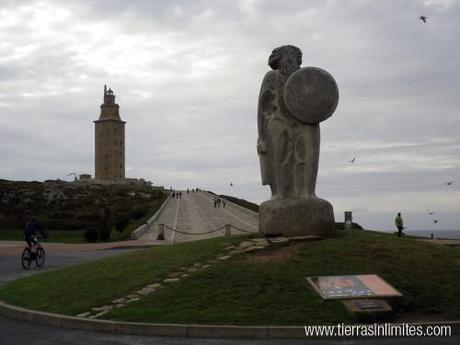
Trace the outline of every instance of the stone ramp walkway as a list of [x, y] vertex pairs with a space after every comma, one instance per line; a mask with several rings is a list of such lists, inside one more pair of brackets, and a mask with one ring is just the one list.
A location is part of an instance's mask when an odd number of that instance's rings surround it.
[[[258, 232], [258, 214], [254, 212], [227, 201], [225, 207], [215, 208], [214, 203], [215, 196], [206, 192], [193, 192], [187, 193], [182, 190], [182, 198], [177, 199], [171, 198], [163, 211], [155, 223], [150, 228], [140, 239], [144, 241], [155, 241], [160, 230], [159, 225], [164, 224], [167, 226], [165, 230], [165, 238], [166, 242], [177, 242], [195, 240], [216, 237], [224, 235], [224, 224], [232, 224], [232, 234], [243, 233], [235, 229], [239, 228], [247, 232]], [[219, 228], [223, 228], [218, 231], [206, 234], [199, 233], [209, 232]], [[167, 228], [178, 230], [176, 232], [172, 231]]]

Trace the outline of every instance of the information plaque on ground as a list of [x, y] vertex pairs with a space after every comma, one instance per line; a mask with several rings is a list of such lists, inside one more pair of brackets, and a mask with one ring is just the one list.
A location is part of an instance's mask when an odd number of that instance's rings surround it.
[[359, 298], [386, 297], [397, 297], [402, 296], [402, 294], [377, 275], [372, 274], [370, 275], [359, 275], [337, 276], [306, 277], [307, 279], [316, 291], [321, 295], [323, 299], [336, 299]]

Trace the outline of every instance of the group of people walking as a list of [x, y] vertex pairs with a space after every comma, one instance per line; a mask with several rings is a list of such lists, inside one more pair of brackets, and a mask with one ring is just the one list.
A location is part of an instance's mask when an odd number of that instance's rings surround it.
[[[214, 200], [214, 207], [217, 208], [225, 208], [226, 204], [226, 202], [225, 200], [221, 198], [216, 196]], [[177, 191], [172, 189], [172, 187], [170, 187], [170, 191], [172, 196], [172, 198], [179, 199], [183, 198], [182, 197], [182, 191]], [[191, 189], [187, 187], [186, 194], [202, 191], [201, 190], [200, 188]]]
[[172, 196], [172, 197], [177, 199], [182, 198], [182, 192], [173, 191]]
[[225, 208], [226, 204], [225, 200], [218, 197], [216, 197], [214, 201], [214, 206], [215, 208], [219, 208], [221, 207]]
[[[170, 191], [172, 195], [173, 198], [178, 199], [182, 198], [182, 191], [177, 191], [172, 189], [172, 187], [170, 187]], [[188, 187], [186, 191], [187, 194], [195, 192], [202, 191], [199, 188], [191, 189], [191, 191]]]

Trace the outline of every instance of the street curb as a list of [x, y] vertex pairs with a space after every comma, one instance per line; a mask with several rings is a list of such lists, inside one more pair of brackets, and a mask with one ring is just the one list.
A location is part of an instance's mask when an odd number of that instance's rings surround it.
[[[0, 315], [9, 318], [41, 325], [61, 328], [82, 330], [120, 334], [139, 335], [205, 338], [273, 338], [278, 339], [285, 338], [306, 338], [305, 331], [303, 326], [241, 326], [219, 325], [196, 325], [139, 323], [89, 319], [44, 312], [22, 308], [8, 304], [0, 300]], [[452, 335], [460, 334], [460, 321], [443, 321], [439, 322], [429, 322], [411, 323], [408, 325], [419, 326], [450, 326], [452, 331]], [[332, 337], [326, 338], [336, 339], [345, 337]], [[327, 337], [307, 337], [310, 338], [325, 338]]]
[[271, 337], [275, 338], [284, 337], [292, 337], [294, 334], [297, 338], [304, 336], [304, 332], [303, 327], [299, 326], [295, 327], [281, 327], [283, 333], [276, 332], [276, 328], [265, 326], [254, 326], [198, 325], [164, 324], [142, 323], [88, 319], [38, 311], [10, 305], [0, 300], [0, 315], [13, 319], [30, 322], [44, 326], [111, 333], [121, 334], [140, 335], [185, 337], [216, 338], [267, 338]]

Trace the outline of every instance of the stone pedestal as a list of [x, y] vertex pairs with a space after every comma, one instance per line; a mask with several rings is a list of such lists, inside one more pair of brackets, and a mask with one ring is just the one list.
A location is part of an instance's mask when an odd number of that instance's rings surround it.
[[326, 200], [315, 197], [307, 198], [274, 198], [264, 202], [260, 205], [259, 212], [259, 230], [267, 236], [287, 236], [285, 237], [312, 235], [323, 236], [330, 236], [335, 230], [335, 220], [332, 205]]

